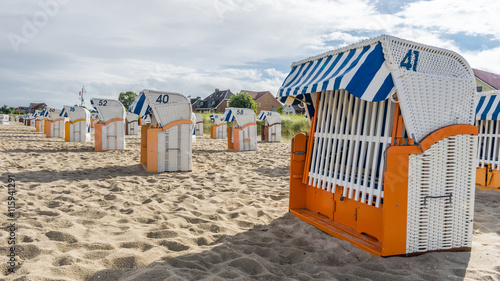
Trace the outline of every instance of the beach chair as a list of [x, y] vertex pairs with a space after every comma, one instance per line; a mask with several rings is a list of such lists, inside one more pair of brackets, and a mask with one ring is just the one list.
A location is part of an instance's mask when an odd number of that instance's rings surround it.
[[126, 115], [126, 135], [137, 135], [139, 131], [139, 117], [137, 114], [129, 112], [127, 112]]
[[278, 112], [268, 111], [261, 111], [258, 117], [259, 121], [260, 120], [266, 121], [261, 127], [261, 140], [267, 142], [281, 142], [281, 116]]
[[254, 111], [250, 109], [244, 108], [226, 108], [225, 112], [221, 118], [226, 122], [232, 122], [232, 127], [228, 127], [227, 131], [228, 149], [234, 151], [251, 151], [257, 149], [257, 134], [256, 117]]
[[482, 92], [478, 94], [476, 110], [476, 119], [475, 123], [479, 130], [478, 137], [478, 143], [476, 169], [476, 183], [479, 189], [483, 189], [500, 188], [500, 91], [494, 91]]
[[45, 133], [44, 130], [45, 121], [47, 120], [48, 112], [45, 108], [44, 110], [40, 111], [37, 116], [35, 120], [35, 127], [37, 132], [41, 132]]
[[213, 121], [213, 125], [211, 127], [211, 138], [216, 139], [226, 139], [227, 135], [227, 123], [222, 118], [222, 114], [211, 114], [209, 118]]
[[338, 238], [349, 241], [358, 247], [377, 256], [410, 255], [433, 251], [471, 251], [473, 223], [475, 166], [478, 128], [474, 126], [474, 110], [475, 80], [471, 68], [461, 56], [451, 51], [424, 45], [390, 36], [383, 35], [378, 37], [300, 61], [292, 64], [291, 71], [278, 91], [278, 98], [287, 105], [304, 104], [311, 123], [311, 128], [308, 134], [299, 133], [292, 139], [289, 210], [297, 217]]
[[141, 127], [141, 155], [140, 160], [142, 165], [146, 171], [157, 173], [162, 172], [191, 171], [192, 167], [192, 136], [193, 130], [192, 111], [190, 102], [188, 98], [181, 94], [148, 90], [142, 90], [128, 110], [142, 117], [150, 114], [151, 122], [150, 126], [146, 125]]
[[125, 122], [126, 112], [121, 102], [111, 99], [92, 98], [91, 103], [98, 113], [100, 120], [95, 125], [95, 151], [124, 150], [126, 146], [125, 143]]
[[196, 119], [195, 128], [195, 135], [200, 136], [204, 135], [203, 134], [203, 116], [200, 114], [195, 114]]
[[5, 114], [0, 114], [0, 125], [8, 125], [9, 123], [9, 115]]
[[64, 106], [64, 111], [67, 115], [69, 119], [65, 124], [65, 141], [70, 142], [86, 142], [91, 140], [90, 127], [90, 112], [86, 108], [80, 107], [68, 106]]
[[47, 119], [44, 126], [45, 132], [47, 137], [55, 137], [64, 138], [65, 134], [65, 122], [69, 119], [65, 117], [66, 113], [63, 113], [61, 109], [51, 108], [47, 108], [48, 112], [48, 121]]

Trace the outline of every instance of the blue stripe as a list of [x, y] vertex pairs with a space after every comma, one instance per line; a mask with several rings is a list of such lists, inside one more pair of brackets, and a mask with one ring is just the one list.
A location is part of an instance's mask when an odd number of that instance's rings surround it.
[[373, 50], [368, 56], [347, 85], [346, 90], [350, 93], [359, 98], [363, 95], [375, 76], [382, 66], [384, 62], [384, 56], [382, 50], [381, 43], [378, 43]]
[[337, 77], [336, 78], [334, 84], [334, 88], [332, 89], [336, 90], [340, 89], [340, 83], [345, 74], [347, 73], [355, 67], [363, 56], [370, 48], [371, 46], [368, 45], [368, 46], [363, 47], [362, 51], [357, 57], [351, 64], [342, 74]]
[[500, 102], [498, 105], [497, 103], [497, 107], [494, 110], [493, 114], [492, 115], [492, 120], [498, 120], [498, 116], [500, 112]]
[[[284, 86], [284, 88], [288, 88], [287, 93], [290, 91], [289, 85], [290, 85], [295, 82], [296, 79], [300, 79], [300, 75], [302, 72], [303, 67], [304, 69], [304, 64], [303, 64], [298, 68], [297, 73], [293, 79], [290, 79], [292, 80], [288, 82], [286, 86]], [[298, 67], [294, 67], [295, 70]], [[291, 77], [291, 76], [292, 75], [288, 76]]]
[[[308, 81], [306, 81], [305, 85], [306, 85], [303, 89], [302, 94], [308, 93], [307, 92], [307, 90], [310, 85], [307, 84], [309, 84], [316, 80], [321, 73], [321, 72], [329, 63], [333, 57], [334, 56], [329, 56], [324, 63], [320, 66], [320, 70], [318, 70], [316, 74], [315, 74], [313, 78]], [[339, 56], [337, 56], [337, 63], [339, 58]]]
[[483, 96], [482, 98], [481, 96], [478, 104], [476, 108], [476, 115], [480, 113], [481, 112], [479, 112], [483, 105], [486, 99], [486, 96]]
[[394, 82], [392, 78], [392, 74], [389, 74], [384, 81], [382, 85], [374, 97], [372, 101], [375, 102], [377, 102], [385, 100], [394, 87]]
[[347, 65], [354, 55], [356, 51], [356, 49], [352, 49], [346, 58], [338, 69], [326, 79], [325, 84], [324, 82], [322, 88], [321, 92], [322, 91], [326, 90], [329, 84], [329, 80], [337, 76], [340, 71]]
[[136, 104], [131, 112], [140, 115], [142, 115], [142, 112], [141, 112], [144, 105], [145, 100], [145, 96], [146, 95], [142, 94], [141, 95], [138, 99]]

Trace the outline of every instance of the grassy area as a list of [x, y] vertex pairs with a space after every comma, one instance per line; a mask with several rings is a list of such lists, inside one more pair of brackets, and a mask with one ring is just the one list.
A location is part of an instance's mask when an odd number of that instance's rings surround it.
[[[282, 115], [282, 128], [281, 126], [282, 134], [282, 141], [290, 141], [296, 133], [301, 132], [308, 132], [310, 127], [308, 119], [302, 115]], [[204, 122], [204, 135], [210, 135], [210, 128], [213, 123], [210, 119], [210, 113], [204, 113], [202, 114]], [[264, 123], [264, 121], [257, 121], [257, 132], [260, 137], [261, 127]]]

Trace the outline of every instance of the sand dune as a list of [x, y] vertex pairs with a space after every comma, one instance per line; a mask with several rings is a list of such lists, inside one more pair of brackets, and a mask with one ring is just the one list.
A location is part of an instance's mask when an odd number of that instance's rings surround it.
[[[358, 249], [350, 243], [336, 239], [288, 214], [289, 143], [259, 143], [257, 152], [228, 152], [225, 140], [212, 140], [207, 136], [199, 137], [193, 145], [193, 171], [188, 173], [147, 174], [139, 164], [140, 136], [127, 136], [126, 151], [94, 152], [94, 143], [65, 143], [62, 139], [50, 138], [18, 123], [0, 126], [0, 170], [2, 187], [7, 187], [7, 175], [15, 175], [18, 193], [17, 246], [16, 250], [20, 263], [16, 273], [7, 275], [8, 266], [6, 261], [8, 231], [0, 231], [0, 280], [219, 280], [224, 279], [249, 280], [500, 280], [500, 191], [476, 191], [474, 234], [472, 252], [452, 253], [430, 253], [414, 257], [379, 258]], [[7, 219], [6, 188], [2, 188], [1, 217]]]

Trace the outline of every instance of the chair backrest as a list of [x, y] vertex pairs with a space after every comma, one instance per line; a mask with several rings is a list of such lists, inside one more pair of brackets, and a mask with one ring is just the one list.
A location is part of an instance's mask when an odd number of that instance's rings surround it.
[[67, 115], [69, 119], [69, 121], [73, 122], [73, 121], [81, 119], [90, 120], [90, 112], [86, 109], [82, 107], [68, 106], [64, 106], [64, 111]]
[[92, 106], [96, 109], [102, 122], [105, 123], [110, 120], [118, 118], [125, 120], [125, 116], [126, 112], [124, 106], [119, 101], [111, 99], [92, 98], [91, 101]]
[[281, 122], [281, 116], [278, 112], [268, 111], [261, 111], [258, 117], [259, 120], [265, 120], [268, 125], [276, 124], [280, 124]]

